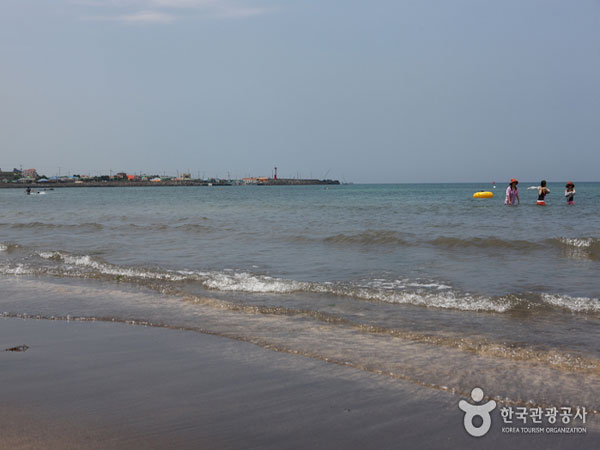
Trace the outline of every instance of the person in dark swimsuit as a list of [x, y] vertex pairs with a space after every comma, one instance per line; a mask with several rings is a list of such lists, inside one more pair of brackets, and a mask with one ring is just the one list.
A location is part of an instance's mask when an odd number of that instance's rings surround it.
[[551, 191], [546, 187], [547, 181], [542, 179], [541, 184], [538, 188], [538, 198], [536, 204], [541, 206], [545, 206], [546, 205], [545, 200], [545, 196]]

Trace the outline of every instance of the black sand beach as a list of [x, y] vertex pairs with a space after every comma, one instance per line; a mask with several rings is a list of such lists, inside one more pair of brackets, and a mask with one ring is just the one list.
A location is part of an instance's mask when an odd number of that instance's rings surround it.
[[452, 394], [373, 374], [300, 356], [275, 352], [246, 343], [200, 333], [112, 323], [3, 318], [0, 322], [0, 343], [3, 348], [24, 344], [31, 346], [26, 352], [0, 352], [1, 424], [0, 448], [28, 448], [278, 448], [597, 448], [600, 441], [596, 417], [588, 417], [586, 435], [508, 435], [501, 432], [499, 423], [494, 423], [489, 434], [479, 439], [468, 436], [462, 425], [462, 414], [456, 406], [460, 398]]

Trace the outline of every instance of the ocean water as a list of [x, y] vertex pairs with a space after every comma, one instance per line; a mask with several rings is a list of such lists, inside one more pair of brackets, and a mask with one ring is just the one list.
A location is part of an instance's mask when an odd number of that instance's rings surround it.
[[[578, 183], [574, 206], [566, 206], [563, 183], [551, 183], [546, 207], [536, 207], [535, 183], [520, 182], [521, 206], [503, 206], [505, 185], [473, 184], [105, 188], [58, 189], [27, 197], [21, 189], [0, 189], [0, 311], [6, 316], [85, 320], [109, 320], [185, 329], [243, 340], [270, 349], [297, 354], [459, 393], [469, 392], [475, 385], [484, 386], [489, 396], [508, 402], [583, 404], [597, 411], [600, 376], [600, 183]], [[473, 192], [492, 189], [493, 199], [472, 199]]]

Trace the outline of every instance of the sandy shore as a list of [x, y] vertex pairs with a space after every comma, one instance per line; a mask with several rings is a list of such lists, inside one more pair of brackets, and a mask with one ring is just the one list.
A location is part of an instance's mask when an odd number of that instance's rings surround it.
[[501, 433], [501, 423], [493, 423], [490, 433], [479, 439], [468, 436], [462, 425], [463, 416], [456, 406], [460, 398], [454, 395], [354, 369], [294, 355], [279, 353], [234, 340], [191, 332], [100, 322], [88, 323], [4, 318], [0, 320], [0, 349], [25, 344], [31, 347], [25, 352], [0, 352], [0, 424], [0, 448], [179, 448], [236, 449], [259, 448], [287, 449], [316, 448], [598, 448], [600, 441], [596, 417], [589, 417], [586, 435], [510, 435]]

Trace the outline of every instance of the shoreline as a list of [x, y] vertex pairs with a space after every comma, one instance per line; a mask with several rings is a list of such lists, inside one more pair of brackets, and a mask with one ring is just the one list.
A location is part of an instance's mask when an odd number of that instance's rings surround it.
[[0, 441], [0, 448], [384, 448], [482, 448], [532, 448], [597, 447], [600, 437], [594, 426], [598, 418], [589, 416], [587, 435], [525, 435], [503, 434], [500, 423], [494, 423], [488, 435], [480, 439], [468, 436], [462, 426], [462, 414], [457, 408], [460, 396], [297, 355], [285, 354], [226, 338], [194, 332], [116, 323], [2, 318], [0, 322], [0, 350], [17, 345], [29, 345], [27, 352], [0, 352], [0, 383], [3, 400], [0, 410], [0, 419], [4, 425]]

